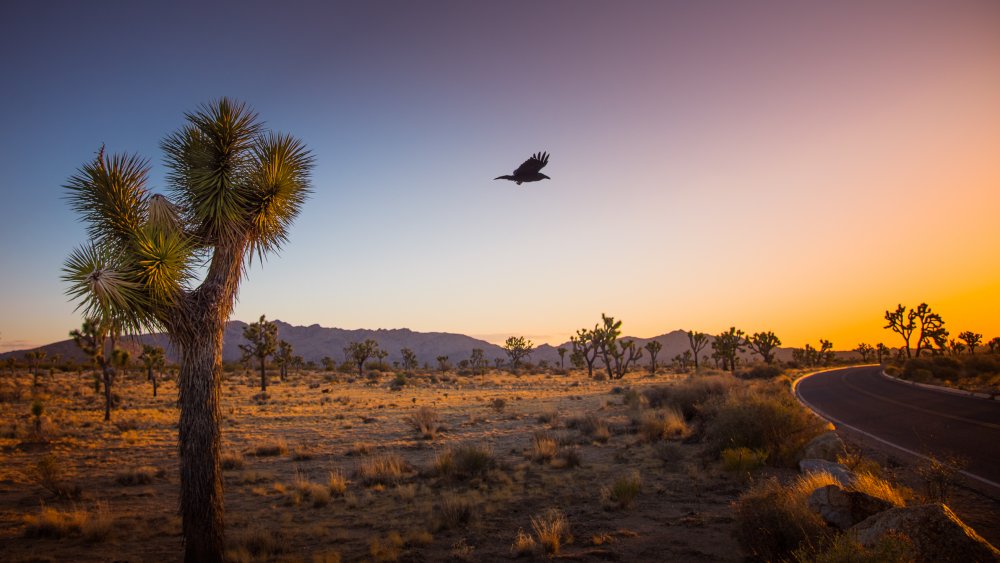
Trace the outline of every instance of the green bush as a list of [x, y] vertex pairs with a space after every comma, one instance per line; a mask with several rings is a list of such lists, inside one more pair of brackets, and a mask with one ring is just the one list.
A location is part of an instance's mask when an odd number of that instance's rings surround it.
[[707, 406], [709, 417], [706, 427], [706, 441], [710, 450], [717, 455], [727, 448], [745, 448], [764, 451], [770, 460], [783, 465], [795, 464], [798, 453], [810, 440], [826, 430], [826, 423], [801, 406], [786, 389], [776, 385], [761, 385], [751, 389], [735, 391]]

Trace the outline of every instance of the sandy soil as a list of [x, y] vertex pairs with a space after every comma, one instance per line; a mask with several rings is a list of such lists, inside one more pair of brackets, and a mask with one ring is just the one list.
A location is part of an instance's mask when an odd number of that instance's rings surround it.
[[[732, 534], [731, 503], [746, 484], [703, 457], [700, 445], [678, 441], [649, 443], [630, 430], [629, 411], [615, 385], [640, 387], [672, 381], [679, 376], [629, 374], [624, 383], [596, 382], [577, 375], [416, 376], [398, 391], [388, 386], [392, 376], [350, 382], [345, 374], [294, 373], [287, 382], [272, 381], [267, 401], [258, 401], [257, 377], [247, 374], [226, 376], [223, 407], [225, 452], [243, 459], [243, 467], [225, 471], [228, 537], [235, 558], [290, 561], [369, 560], [433, 561], [444, 560], [492, 561], [517, 558], [512, 546], [520, 530], [532, 535], [532, 518], [554, 507], [566, 515], [572, 539], [565, 538], [557, 556], [581, 561], [725, 561], [743, 558]], [[89, 384], [89, 377], [62, 373], [42, 378], [42, 436], [35, 436], [29, 377], [4, 376], [0, 386], [0, 552], [7, 561], [176, 561], [181, 551], [176, 444], [176, 386], [166, 381], [155, 400], [143, 376], [131, 375], [117, 390], [123, 399], [110, 424], [102, 421], [102, 400]], [[44, 507], [87, 511], [108, 529], [56, 537], [31, 537], [25, 521]], [[497, 466], [483, 474], [466, 479], [438, 474], [434, 462], [442, 451], [464, 443], [490, 446]], [[355, 471], [382, 453], [396, 453], [410, 465], [394, 483], [365, 485]], [[53, 455], [67, 483], [83, 491], [76, 500], [57, 497], [39, 484], [38, 462]], [[576, 449], [581, 465], [531, 459], [534, 432], [545, 431], [566, 449]], [[628, 474], [641, 477], [641, 490], [632, 506], [621, 507], [608, 500], [602, 489]], [[434, 410], [444, 428], [432, 439], [425, 439], [406, 419], [423, 406]], [[587, 414], [606, 421], [610, 436], [594, 438], [568, 426]], [[146, 465], [161, 473], [146, 484], [122, 485], [123, 474]], [[332, 472], [347, 476], [346, 492], [322, 499]], [[254, 455], [263, 446], [277, 446], [278, 455]]]

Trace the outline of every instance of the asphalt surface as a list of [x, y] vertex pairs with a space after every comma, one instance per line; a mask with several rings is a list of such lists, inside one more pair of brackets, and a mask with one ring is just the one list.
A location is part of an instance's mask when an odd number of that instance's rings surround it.
[[965, 472], [1000, 489], [1000, 401], [996, 401], [951, 394], [922, 388], [891, 380], [880, 375], [881, 368], [874, 366], [842, 369], [815, 374], [800, 381], [795, 390], [802, 401], [838, 426], [846, 425], [914, 453], [935, 456], [955, 455], [967, 462]]

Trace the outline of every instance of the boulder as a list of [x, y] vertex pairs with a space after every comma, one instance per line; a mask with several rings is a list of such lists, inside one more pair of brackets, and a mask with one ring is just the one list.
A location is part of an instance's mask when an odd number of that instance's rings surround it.
[[828, 485], [814, 490], [808, 500], [808, 506], [822, 517], [825, 522], [840, 529], [845, 530], [869, 517], [894, 507], [891, 503], [861, 492], [847, 491], [836, 485]]
[[841, 464], [821, 459], [804, 459], [799, 462], [800, 473], [810, 473], [825, 472], [831, 474], [842, 486], [847, 487], [853, 484], [855, 477], [853, 473], [845, 466]]
[[896, 508], [874, 515], [852, 527], [851, 531], [861, 544], [869, 547], [875, 544], [890, 531], [905, 534], [913, 543], [920, 561], [947, 562], [991, 562], [1000, 561], [1000, 552], [971, 528], [966, 525], [945, 505], [937, 503], [908, 507]]
[[833, 462], [837, 461], [838, 456], [846, 453], [846, 447], [843, 441], [836, 432], [827, 432], [818, 436], [809, 442], [803, 449], [801, 459], [820, 459]]

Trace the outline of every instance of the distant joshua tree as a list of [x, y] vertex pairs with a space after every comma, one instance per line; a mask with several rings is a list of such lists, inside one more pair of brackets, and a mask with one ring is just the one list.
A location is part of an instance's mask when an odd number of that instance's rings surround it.
[[695, 331], [688, 331], [687, 334], [689, 341], [689, 345], [693, 356], [696, 372], [699, 368], [699, 354], [709, 343], [709, 337], [707, 334]]
[[987, 346], [991, 353], [1000, 353], [1000, 337], [995, 337], [987, 342]]
[[875, 345], [875, 351], [878, 363], [882, 364], [884, 359], [891, 356], [891, 349], [881, 342]]
[[153, 391], [153, 397], [157, 397], [158, 383], [157, 371], [161, 371], [165, 364], [165, 353], [163, 347], [148, 345], [143, 345], [143, 350], [139, 358], [147, 372], [147, 380], [151, 382]]
[[911, 358], [911, 338], [914, 332], [918, 332], [915, 354], [918, 358], [923, 350], [932, 349], [935, 344], [940, 348], [946, 348], [948, 332], [944, 327], [944, 322], [939, 314], [932, 312], [930, 306], [922, 302], [918, 307], [909, 310], [900, 303], [894, 311], [887, 310], [884, 318], [889, 322], [884, 328], [889, 329], [903, 337], [905, 354], [907, 358]]
[[966, 348], [965, 344], [956, 340], [957, 339], [951, 339], [948, 343], [948, 349], [952, 355], [960, 355]]
[[479, 374], [483, 374], [488, 366], [488, 362], [485, 356], [484, 350], [475, 347], [471, 352], [469, 362], [470, 366], [474, 373]]
[[115, 351], [118, 334], [111, 328], [110, 323], [91, 318], [84, 321], [81, 329], [71, 331], [70, 336], [87, 357], [91, 359], [100, 369], [102, 382], [104, 386], [105, 404], [104, 421], [111, 421], [112, 395], [111, 389], [116, 374], [114, 365], [105, 354], [105, 346], [109, 336], [111, 341], [111, 349]]
[[963, 331], [957, 337], [966, 343], [965, 344], [969, 351], [970, 355], [974, 355], [976, 347], [980, 346], [983, 336], [982, 334], [971, 332], [973, 331]]
[[781, 340], [771, 331], [765, 332], [758, 332], [746, 338], [745, 343], [750, 350], [759, 355], [766, 364], [772, 364], [774, 360], [774, 355], [775, 351], [781, 344]]
[[274, 356], [274, 363], [279, 367], [279, 376], [282, 381], [286, 380], [289, 367], [293, 364], [295, 357], [292, 345], [284, 340], [279, 340], [277, 346], [277, 350]]
[[435, 358], [438, 363], [438, 369], [443, 372], [448, 371], [451, 367], [449, 360], [449, 356], [445, 355], [442, 355]]
[[578, 359], [578, 363], [585, 364], [588, 372], [588, 377], [593, 377], [593, 366], [597, 356], [599, 344], [601, 337], [596, 326], [593, 330], [583, 329], [578, 329], [575, 336], [571, 337], [571, 342], [573, 350], [571, 357], [571, 363], [574, 357]]
[[533, 343], [529, 340], [522, 336], [512, 336], [507, 339], [502, 347], [507, 355], [509, 360], [509, 364], [511, 371], [516, 371], [523, 359], [530, 356], [534, 348]]
[[336, 367], [336, 363], [334, 359], [329, 356], [324, 356], [321, 360], [322, 365], [324, 366], [324, 370], [330, 372], [335, 371]]
[[598, 349], [600, 353], [608, 374], [608, 378], [614, 380], [623, 378], [630, 365], [642, 358], [642, 349], [636, 346], [632, 339], [619, 340], [622, 322], [602, 313], [603, 326], [594, 329], [598, 339]]
[[31, 368], [33, 376], [33, 386], [37, 388], [39, 381], [40, 369], [41, 363], [47, 355], [45, 351], [39, 349], [25, 353], [25, 358]]
[[239, 347], [243, 354], [243, 361], [255, 360], [259, 363], [261, 387], [261, 392], [265, 393], [267, 388], [266, 369], [266, 360], [275, 353], [277, 346], [277, 325], [266, 320], [265, 315], [261, 315], [259, 321], [246, 326], [243, 331], [243, 336], [249, 344], [240, 344]]
[[416, 369], [418, 365], [418, 361], [416, 355], [412, 349], [408, 348], [404, 348], [401, 350], [402, 360], [402, 370], [408, 373]]
[[362, 342], [351, 342], [346, 349], [349, 353], [351, 359], [357, 367], [358, 373], [358, 378], [363, 377], [364, 365], [369, 358], [375, 357], [379, 349], [378, 342], [372, 339], [367, 339]]
[[657, 356], [662, 348], [662, 344], [658, 341], [652, 340], [648, 341], [644, 347], [649, 354], [650, 358], [649, 368], [650, 370], [650, 374], [655, 374], [657, 367]]
[[862, 343], [854, 350], [859, 353], [862, 362], [867, 363], [872, 356], [875, 352], [875, 348], [870, 345], [866, 343]]
[[712, 343], [712, 347], [718, 353], [723, 364], [722, 368], [735, 372], [738, 354], [744, 350], [744, 331], [731, 327], [729, 331], [718, 334]]
[[560, 371], [565, 369], [564, 363], [565, 355], [568, 350], [564, 347], [558, 347], [556, 350], [559, 356], [560, 360]]

